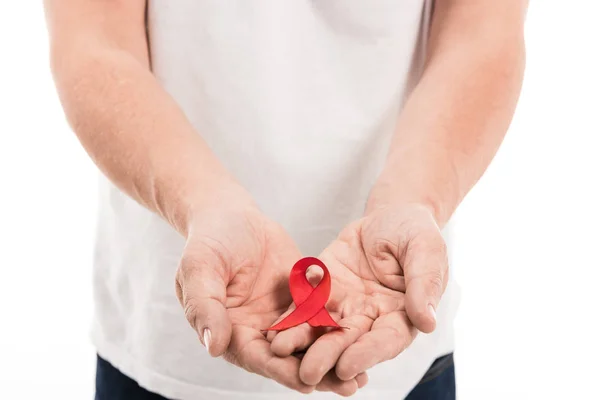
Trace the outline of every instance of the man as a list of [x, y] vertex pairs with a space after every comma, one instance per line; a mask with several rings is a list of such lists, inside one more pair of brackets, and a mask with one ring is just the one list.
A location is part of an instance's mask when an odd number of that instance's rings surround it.
[[[527, 1], [413, 0], [295, 0], [291, 1], [245, 0], [46, 0], [53, 73], [66, 114], [84, 147], [108, 179], [102, 181], [94, 281], [96, 312], [93, 339], [99, 353], [96, 399], [260, 399], [322, 391], [368, 399], [454, 399], [452, 326], [457, 294], [449, 274], [442, 228], [492, 159], [508, 127], [518, 97], [524, 66], [523, 27]], [[304, 255], [319, 256], [332, 273], [332, 291], [326, 308], [344, 330], [324, 331], [305, 324], [277, 333], [263, 333], [293, 305], [287, 285], [290, 267]], [[331, 393], [314, 393], [314, 398], [330, 398]], [[319, 270], [310, 272], [310, 279], [319, 280]]]

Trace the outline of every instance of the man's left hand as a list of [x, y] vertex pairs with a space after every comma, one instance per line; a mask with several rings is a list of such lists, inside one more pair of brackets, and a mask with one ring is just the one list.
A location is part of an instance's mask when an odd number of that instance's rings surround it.
[[445, 243], [435, 219], [427, 207], [417, 204], [399, 206], [388, 206], [374, 210], [361, 219], [349, 225], [323, 252], [319, 258], [327, 265], [332, 277], [332, 292], [326, 307], [345, 329], [332, 330], [325, 333], [305, 323], [274, 335], [271, 346], [274, 353], [280, 356], [288, 356], [297, 351], [306, 350], [300, 369], [300, 377], [305, 384], [316, 386], [333, 367], [341, 380], [350, 380], [376, 364], [395, 357], [411, 344], [419, 330], [426, 333], [432, 332], [436, 325], [435, 311], [448, 281], [448, 263]]

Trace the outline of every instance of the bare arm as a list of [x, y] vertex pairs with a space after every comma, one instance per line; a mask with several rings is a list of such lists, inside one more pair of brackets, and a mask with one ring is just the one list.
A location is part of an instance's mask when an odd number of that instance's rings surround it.
[[400, 117], [385, 168], [369, 200], [368, 210], [388, 204], [418, 203], [428, 206], [432, 211], [439, 225], [443, 226], [467, 193], [481, 176], [494, 156], [510, 123], [521, 88], [525, 57], [523, 28], [527, 4], [526, 0], [489, 1], [445, 0], [436, 2], [429, 44], [429, 52], [423, 77], [411, 95]]
[[[231, 363], [302, 392], [310, 392], [315, 388], [304, 384], [298, 378], [299, 360], [295, 357], [275, 357], [258, 327], [269, 326], [291, 302], [281, 283], [288, 273], [287, 268], [302, 255], [283, 229], [260, 213], [250, 196], [221, 165], [171, 97], [162, 88], [150, 71], [145, 26], [145, 0], [45, 0], [51, 40], [52, 67], [60, 98], [70, 123], [86, 150], [105, 175], [123, 191], [151, 210], [157, 212], [187, 238], [176, 276], [176, 293], [186, 317], [211, 356], [222, 356]], [[329, 390], [340, 390], [336, 383], [328, 385]]]
[[145, 21], [146, 0], [45, 0], [45, 4], [51, 41], [51, 65], [61, 101], [70, 124], [88, 153], [103, 172], [122, 190], [149, 209], [158, 213], [182, 233], [186, 233], [188, 220], [199, 200], [205, 201], [218, 195], [220, 188], [233, 180], [214, 156], [175, 102], [162, 88], [150, 71]]
[[[350, 328], [323, 334], [307, 351], [302, 360], [300, 376], [307, 385], [316, 382], [334, 365], [338, 377], [343, 380], [349, 379], [381, 362], [394, 358], [413, 342], [418, 330], [429, 334], [436, 328], [437, 308], [448, 281], [448, 262], [445, 243], [440, 230], [464, 196], [482, 174], [498, 148], [512, 117], [521, 85], [524, 61], [523, 26], [526, 2], [522, 0], [491, 1], [457, 0], [438, 0], [436, 4], [425, 71], [400, 116], [383, 172], [372, 190], [364, 217], [348, 226], [321, 255], [327, 262], [333, 276], [344, 282], [344, 293], [336, 303], [344, 317], [339, 324]], [[280, 334], [287, 342], [302, 343], [311, 332], [297, 327]], [[276, 349], [287, 348], [283, 340], [275, 338], [271, 345]], [[350, 277], [361, 277], [355, 287]]]

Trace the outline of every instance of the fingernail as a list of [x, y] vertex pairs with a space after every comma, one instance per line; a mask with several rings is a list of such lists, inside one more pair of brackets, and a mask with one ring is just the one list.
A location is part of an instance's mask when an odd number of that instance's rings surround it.
[[203, 338], [204, 344], [208, 352], [210, 353], [210, 347], [211, 333], [210, 329], [206, 328], [205, 328], [203, 332]]
[[430, 315], [434, 321], [435, 323], [436, 319], [436, 312], [432, 304], [429, 304], [427, 308], [428, 308], [428, 313], [429, 311]]

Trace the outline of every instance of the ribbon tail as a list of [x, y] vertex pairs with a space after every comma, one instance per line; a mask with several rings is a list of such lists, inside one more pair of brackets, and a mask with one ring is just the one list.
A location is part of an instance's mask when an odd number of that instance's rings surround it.
[[290, 314], [285, 318], [283, 320], [267, 329], [267, 331], [273, 330], [276, 331], [286, 330], [287, 329], [301, 324], [305, 322], [315, 316], [319, 311], [314, 309], [311, 304], [303, 303]]
[[331, 316], [325, 308], [322, 308], [317, 314], [308, 320], [308, 323], [313, 327], [329, 327], [340, 328], [341, 326], [335, 322]]

